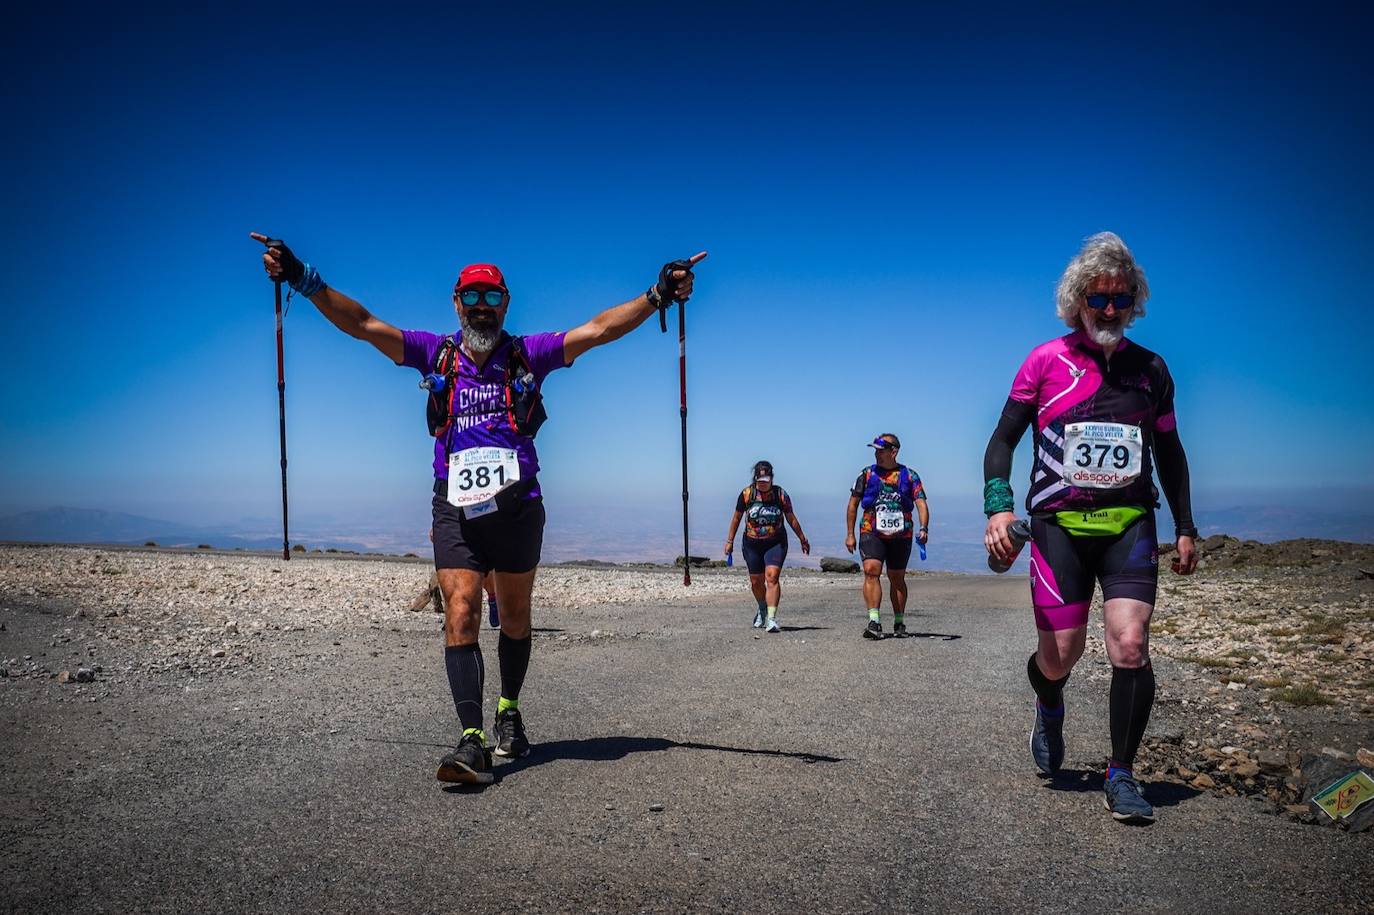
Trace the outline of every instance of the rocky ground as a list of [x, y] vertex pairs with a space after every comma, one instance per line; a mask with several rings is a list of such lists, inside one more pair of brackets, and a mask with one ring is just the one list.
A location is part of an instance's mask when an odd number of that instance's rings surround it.
[[[1307, 782], [1358, 763], [1374, 771], [1374, 575], [1374, 546], [1305, 539], [1266, 544], [1216, 535], [1202, 542], [1198, 574], [1188, 579], [1163, 572], [1158, 604], [1151, 628], [1151, 654], [1180, 661], [1184, 682], [1161, 690], [1158, 705], [1187, 711], [1188, 730], [1152, 728], [1142, 752], [1141, 768], [1151, 778], [1182, 782], [1207, 791], [1263, 797], [1277, 810], [1304, 821], [1319, 822], [1323, 817], [1302, 801]], [[1102, 652], [1099, 624], [1090, 629], [1091, 651]], [[1367, 829], [1374, 821], [1367, 810], [1359, 823]], [[1162, 569], [1171, 557], [1167, 549], [1161, 559]]]

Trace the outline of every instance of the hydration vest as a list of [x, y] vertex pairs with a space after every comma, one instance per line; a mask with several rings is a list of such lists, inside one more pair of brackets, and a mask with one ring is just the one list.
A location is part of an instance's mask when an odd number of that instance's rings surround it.
[[[510, 336], [511, 350], [506, 363], [504, 394], [507, 421], [511, 429], [520, 435], [533, 438], [547, 418], [538, 384], [524, 352], [522, 338]], [[459, 333], [443, 339], [436, 354], [432, 372], [443, 377], [445, 381], [443, 390], [430, 393], [427, 405], [427, 423], [430, 434], [437, 438], [447, 434], [454, 418], [453, 404], [457, 393], [456, 374], [459, 361]]]
[[764, 497], [759, 491], [755, 485], [751, 483], [744, 494], [745, 508], [745, 517], [753, 523], [750, 510], [754, 505], [777, 506], [777, 518], [763, 523], [781, 525], [785, 516], [785, 504], [782, 497], [782, 491], [776, 484], [772, 486], [768, 497]]
[[[861, 503], [865, 511], [873, 510], [876, 505], [882, 489], [881, 470], [875, 462], [866, 472], [867, 477]], [[899, 476], [897, 489], [903, 512], [910, 513], [914, 508], [914, 486], [909, 469], [904, 465], [898, 465]]]

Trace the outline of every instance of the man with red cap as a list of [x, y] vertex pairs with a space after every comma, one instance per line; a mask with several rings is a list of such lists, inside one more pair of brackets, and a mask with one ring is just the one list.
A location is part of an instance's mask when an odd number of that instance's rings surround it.
[[530, 751], [519, 708], [519, 695], [531, 657], [531, 591], [541, 551], [545, 516], [537, 475], [539, 466], [533, 438], [545, 418], [541, 389], [545, 377], [592, 348], [617, 340], [675, 301], [684, 303], [693, 291], [693, 268], [706, 254], [664, 264], [654, 285], [634, 299], [608, 309], [570, 331], [511, 337], [503, 328], [511, 298], [503, 273], [491, 263], [464, 266], [452, 293], [460, 330], [446, 335], [399, 329], [373, 316], [364, 306], [323, 282], [315, 268], [298, 260], [282, 242], [251, 232], [251, 237], [268, 246], [262, 260], [269, 276], [307, 297], [340, 331], [373, 345], [395, 363], [417, 369], [430, 392], [428, 425], [435, 439], [432, 513], [435, 562], [445, 601], [445, 666], [462, 733], [456, 748], [442, 758], [436, 777], [447, 782], [486, 784], [494, 780], [483, 725], [482, 699], [484, 668], [479, 643], [484, 575], [494, 572], [501, 617], [498, 650], [501, 688], [494, 728], [497, 756], [524, 756]]

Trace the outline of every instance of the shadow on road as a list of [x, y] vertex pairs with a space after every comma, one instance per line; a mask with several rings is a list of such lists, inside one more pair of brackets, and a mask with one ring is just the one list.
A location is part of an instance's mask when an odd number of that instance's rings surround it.
[[603, 762], [621, 759], [633, 753], [654, 752], [675, 749], [767, 756], [797, 760], [807, 764], [844, 762], [844, 758], [828, 756], [812, 753], [756, 748], [735, 747], [690, 741], [677, 741], [665, 738], [614, 736], [545, 742], [534, 745], [529, 756], [496, 766], [494, 770], [498, 781], [534, 766], [562, 759]]
[[780, 625], [780, 629], [784, 632], [820, 631], [828, 630], [832, 628], [827, 626], [798, 626]]
[[[1062, 769], [1053, 777], [1045, 780], [1045, 786], [1050, 790], [1080, 792], [1099, 792], [1103, 791], [1104, 773], [1077, 769]], [[1142, 782], [1142, 791], [1147, 800], [1155, 807], [1171, 807], [1202, 794], [1200, 790], [1173, 782], [1156, 782]]]

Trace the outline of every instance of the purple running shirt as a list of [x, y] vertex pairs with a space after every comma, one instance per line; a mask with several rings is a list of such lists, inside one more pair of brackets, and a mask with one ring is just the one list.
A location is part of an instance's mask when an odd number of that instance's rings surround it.
[[[539, 467], [534, 439], [516, 433], [510, 426], [505, 404], [506, 365], [511, 353], [511, 337], [505, 334], [480, 371], [460, 346], [456, 368], [453, 422], [448, 433], [435, 439], [433, 466], [435, 479], [446, 480], [448, 473], [448, 454], [474, 447], [497, 447], [513, 449], [517, 452], [521, 480], [535, 480]], [[554, 370], [565, 367], [564, 332], [535, 334], [521, 337], [525, 356], [539, 384]], [[401, 365], [416, 369], [422, 376], [431, 372], [440, 344], [448, 336], [406, 329], [403, 333], [404, 351]], [[541, 494], [536, 481], [529, 490], [528, 498], [538, 498]]]

